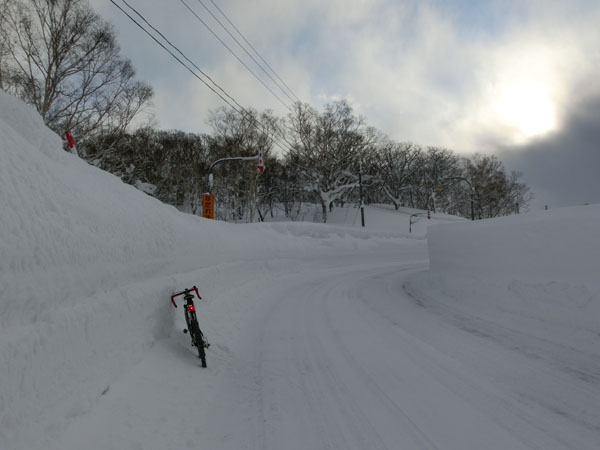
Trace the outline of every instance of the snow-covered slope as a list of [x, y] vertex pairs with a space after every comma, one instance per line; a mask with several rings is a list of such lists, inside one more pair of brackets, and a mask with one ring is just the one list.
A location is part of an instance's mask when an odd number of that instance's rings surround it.
[[600, 282], [598, 259], [600, 252], [600, 205], [587, 205], [501, 218], [493, 220], [431, 227], [429, 231], [428, 244], [430, 259], [430, 272], [426, 279], [428, 289], [435, 286], [444, 293], [448, 303], [471, 313], [497, 321], [502, 318], [507, 329], [529, 334], [545, 340], [600, 356]]
[[334, 229], [315, 224], [262, 224], [242, 226], [207, 220], [178, 212], [63, 150], [60, 138], [45, 127], [39, 115], [30, 107], [0, 90], [0, 441], [13, 442], [24, 434], [31, 436], [58, 433], [62, 423], [86, 408], [110, 381], [136, 360], [146, 347], [170, 332], [172, 325], [168, 297], [178, 287], [177, 274], [209, 267], [286, 255], [323, 254], [344, 243], [344, 237], [355, 236], [354, 248], [374, 246], [378, 239], [389, 239], [389, 233], [376, 236], [352, 229]]
[[[430, 227], [428, 235], [430, 270], [413, 278], [406, 286], [424, 305], [451, 318], [457, 326], [522, 354], [528, 359], [540, 361], [556, 370], [556, 374], [567, 374], [574, 378], [561, 386], [544, 379], [540, 373], [521, 371], [509, 365], [497, 376], [523, 380], [522, 396], [545, 404], [597, 431], [600, 408], [588, 401], [600, 392], [600, 283], [598, 257], [600, 253], [600, 205], [587, 205], [501, 218], [487, 221]], [[580, 382], [584, 390], [577, 389]], [[595, 437], [600, 446], [600, 436]]]
[[532, 283], [564, 282], [598, 289], [600, 285], [598, 274], [598, 256], [600, 252], [600, 205], [588, 205], [537, 212], [523, 215], [503, 217], [491, 220], [431, 227], [428, 238], [432, 272], [449, 280], [460, 280], [467, 278], [502, 284], [516, 280]]

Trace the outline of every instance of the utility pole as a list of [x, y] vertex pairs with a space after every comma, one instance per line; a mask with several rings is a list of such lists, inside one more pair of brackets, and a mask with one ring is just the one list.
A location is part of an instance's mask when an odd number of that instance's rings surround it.
[[364, 210], [363, 194], [362, 185], [362, 161], [360, 161], [359, 164], [359, 185], [360, 201], [361, 221], [362, 227], [365, 227]]

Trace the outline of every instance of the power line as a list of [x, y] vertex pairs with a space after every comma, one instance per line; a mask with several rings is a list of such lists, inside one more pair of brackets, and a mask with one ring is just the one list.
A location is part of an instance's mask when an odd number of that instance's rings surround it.
[[228, 46], [212, 29], [196, 12], [192, 10], [190, 6], [184, 0], [180, 0], [189, 11], [193, 14], [195, 18], [205, 26], [225, 48], [247, 69], [268, 91], [284, 106], [289, 110], [290, 108], [260, 77]]
[[194, 63], [177, 47], [173, 44], [157, 29], [145, 19], [145, 17], [129, 4], [126, 0], [121, 1], [130, 9], [155, 32], [166, 42], [174, 49], [196, 69], [224, 94], [226, 96], [234, 102], [240, 109], [244, 110], [244, 108], [232, 97], [222, 88], [208, 75], [204, 72]]
[[[202, 0], [197, 0], [203, 7], [223, 29], [236, 43], [254, 62], [264, 73], [281, 91], [289, 100], [293, 102], [295, 101], [283, 87], [271, 75], [263, 66], [240, 42], [220, 20], [215, 15], [205, 4]], [[221, 10], [217, 7], [227, 20], [231, 23]], [[241, 33], [236, 29], [241, 36], [245, 39]], [[291, 94], [295, 96], [293, 92]], [[253, 48], [252, 46], [249, 47]]]
[[[149, 32], [134, 18], [113, 0], [110, 1], [151, 38], [166, 51], [177, 61], [187, 69], [197, 78], [203, 83], [226, 103], [230, 106], [235, 109], [228, 101], [203, 79], [199, 76], [174, 54], [162, 43], [154, 36]], [[125, 0], [121, 0], [130, 8], [133, 9]], [[142, 15], [136, 12], [140, 17], [144, 17]], [[200, 72], [205, 76], [206, 76], [201, 70]], [[148, 23], [145, 19], [143, 20]]]
[[[187, 69], [190, 73], [204, 84], [224, 102], [244, 118], [247, 116], [252, 124], [258, 131], [262, 131], [260, 122], [256, 119], [232, 97], [211, 78], [207, 75], [182, 52], [161, 33], [146, 20], [145, 17], [134, 8], [125, 0], [120, 0], [126, 5], [137, 15], [151, 28], [158, 34], [185, 59], [192, 65], [205, 77], [211, 81], [224, 95], [232, 100], [243, 112], [239, 110], [214, 88], [210, 85], [176, 55], [170, 50], [133, 17], [113, 0], [109, 1], [115, 6], [133, 22], [145, 33], [176, 60], [180, 64]], [[286, 149], [279, 139], [278, 140], [273, 133], [272, 139], [274, 144], [278, 145], [284, 152], [293, 146], [281, 133], [281, 137], [290, 147]]]
[[223, 16], [227, 21], [233, 28], [242, 38], [245, 42], [263, 62], [271, 71], [277, 78], [288, 90], [295, 98], [299, 102], [301, 101], [291, 88], [281, 79], [277, 73], [268, 63], [255, 48], [246, 38], [241, 32], [221, 9], [213, 0], [210, 0], [214, 6]]

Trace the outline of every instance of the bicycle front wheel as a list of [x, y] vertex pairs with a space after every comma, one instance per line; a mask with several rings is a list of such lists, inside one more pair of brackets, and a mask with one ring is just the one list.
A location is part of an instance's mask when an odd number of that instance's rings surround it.
[[199, 358], [201, 359], [201, 363], [203, 368], [207, 367], [205, 350], [204, 343], [201, 338], [199, 341], [201, 341], [196, 343], [196, 344], [198, 351]]

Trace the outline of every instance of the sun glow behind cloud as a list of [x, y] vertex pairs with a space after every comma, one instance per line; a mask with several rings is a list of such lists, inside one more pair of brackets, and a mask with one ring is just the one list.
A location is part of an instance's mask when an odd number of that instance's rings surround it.
[[387, 7], [385, 15], [365, 14], [365, 20], [358, 25], [358, 41], [336, 29], [325, 35], [328, 41], [342, 40], [352, 57], [338, 61], [337, 94], [352, 96], [363, 108], [360, 113], [394, 139], [447, 147], [462, 152], [494, 152], [498, 147], [523, 144], [560, 130], [582, 80], [591, 79], [591, 84], [600, 84], [591, 77], [598, 69], [589, 53], [600, 33], [588, 23], [590, 17], [599, 17], [600, 11], [597, 7], [586, 14], [573, 15], [547, 8], [547, 14], [540, 13], [543, 5], [527, 2], [534, 12], [510, 11], [515, 19], [489, 33], [482, 29], [465, 30], [430, 4], [419, 3], [410, 11], [397, 11], [389, 1], [381, 0], [378, 5]]
[[519, 135], [514, 137], [524, 139], [544, 134], [556, 128], [556, 115], [555, 106], [550, 98], [548, 86], [537, 81], [524, 79], [506, 85], [501, 88], [497, 99], [492, 106], [497, 113], [499, 120], [517, 130]]

